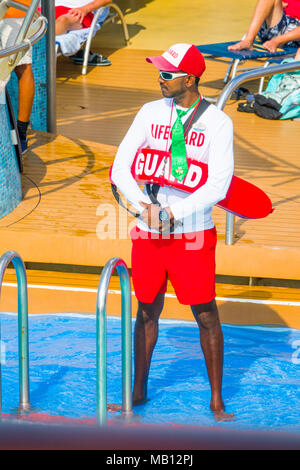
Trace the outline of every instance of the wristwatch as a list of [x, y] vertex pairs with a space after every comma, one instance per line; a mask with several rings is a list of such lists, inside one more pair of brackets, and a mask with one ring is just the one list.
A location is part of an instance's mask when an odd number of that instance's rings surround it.
[[164, 209], [161, 209], [159, 213], [159, 220], [162, 222], [166, 222], [170, 220], [170, 216], [168, 212]]

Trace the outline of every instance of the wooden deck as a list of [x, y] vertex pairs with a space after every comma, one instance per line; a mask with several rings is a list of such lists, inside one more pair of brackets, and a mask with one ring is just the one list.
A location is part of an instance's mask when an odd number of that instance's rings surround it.
[[[110, 57], [113, 66], [89, 68], [87, 76], [80, 76], [80, 68], [64, 57], [58, 60], [57, 81], [57, 135], [33, 132], [30, 138], [31, 147], [26, 156], [24, 173], [22, 179], [24, 198], [15, 211], [0, 221], [0, 240], [2, 252], [12, 249], [20, 253], [27, 265], [30, 288], [30, 312], [74, 311], [95, 312], [95, 291], [99, 278], [94, 268], [103, 266], [111, 256], [120, 256], [130, 265], [130, 242], [127, 231], [133, 222], [115, 202], [110, 190], [108, 174], [117, 148], [140, 106], [146, 102], [160, 97], [157, 81], [157, 71], [144, 61], [147, 55], [161, 53], [158, 49], [151, 50], [132, 45], [128, 48], [108, 49], [101, 47], [101, 51]], [[237, 113], [237, 101], [230, 101], [224, 110], [233, 119], [235, 132], [235, 173], [259, 186], [269, 194], [275, 208], [274, 213], [264, 220], [252, 220], [237, 219], [235, 243], [232, 247], [224, 244], [225, 212], [218, 208], [214, 209], [214, 218], [218, 231], [217, 274], [224, 279], [216, 286], [222, 321], [237, 323], [266, 323], [300, 327], [300, 203], [299, 122], [268, 121], [251, 114]], [[200, 88], [204, 96], [216, 97], [222, 88], [225, 65], [209, 61]], [[171, 317], [192, 319], [188, 309], [179, 305], [170, 286], [165, 315]], [[2, 310], [10, 309], [15, 301], [14, 275], [8, 272], [3, 293]], [[115, 299], [111, 300], [109, 311], [115, 314], [120, 296], [114, 283]], [[247, 83], [247, 88], [255, 92], [258, 83]], [[249, 286], [246, 282], [254, 280], [257, 285]]]
[[[216, 288], [217, 292], [217, 300], [221, 322], [236, 324], [273, 325], [287, 326], [300, 329], [300, 306], [299, 289], [270, 286], [251, 286], [217, 282]], [[101, 274], [93, 274], [85, 272], [69, 272], [66, 266], [60, 272], [58, 266], [50, 266], [42, 270], [40, 265], [38, 269], [28, 269], [28, 292], [29, 310], [30, 314], [49, 313], [71, 313], [92, 314], [96, 312], [97, 288]], [[193, 317], [189, 307], [180, 305], [177, 300], [171, 284], [169, 284], [162, 318], [177, 319], [192, 321]], [[1, 306], [1, 311], [12, 312], [17, 311], [16, 279], [14, 270], [8, 269], [5, 275], [2, 291]], [[113, 276], [110, 283], [107, 301], [107, 314], [117, 316], [121, 311], [121, 304], [120, 285], [118, 277]], [[137, 310], [137, 302], [132, 290], [132, 311], [134, 317]]]
[[[126, 222], [127, 213], [116, 204], [110, 190], [108, 175], [117, 147], [138, 109], [145, 101], [160, 97], [156, 81], [156, 71], [143, 60], [148, 51], [128, 49], [114, 52], [114, 66], [93, 68], [87, 77], [77, 76], [73, 80], [72, 75], [78, 68], [65, 59], [59, 62], [58, 73], [58, 136], [35, 132], [31, 138], [31, 148], [26, 157], [23, 179], [24, 199], [15, 211], [0, 221], [2, 247], [6, 248], [12, 240], [18, 245], [27, 261], [95, 266], [103, 265], [109, 256], [119, 254], [129, 263], [129, 249], [130, 243], [124, 230], [117, 239], [117, 231], [120, 223]], [[237, 220], [235, 246], [225, 246], [224, 239], [225, 212], [218, 208], [214, 208], [214, 218], [219, 233], [218, 272], [222, 274], [290, 279], [300, 279], [299, 247], [300, 243], [299, 182], [299, 143], [298, 134], [299, 122], [264, 120], [253, 114], [237, 113], [237, 101], [230, 101], [225, 110], [233, 120], [235, 129], [235, 173], [259, 186], [267, 192], [272, 200], [276, 211], [264, 220]], [[201, 89], [204, 96], [216, 96], [221, 88], [224, 65], [208, 62]], [[106, 203], [111, 210], [108, 242], [99, 238]], [[35, 236], [39, 241], [35, 248], [31, 245]], [[56, 239], [68, 241], [65, 247], [63, 243], [56, 244]], [[134, 73], [138, 68], [139, 74], [134, 83]], [[62, 72], [70, 78], [66, 82], [62, 76]], [[127, 63], [132, 63], [131, 73], [128, 70]], [[123, 80], [117, 88], [120, 74]], [[212, 85], [212, 77], [219, 77]], [[263, 263], [260, 253], [264, 250]]]

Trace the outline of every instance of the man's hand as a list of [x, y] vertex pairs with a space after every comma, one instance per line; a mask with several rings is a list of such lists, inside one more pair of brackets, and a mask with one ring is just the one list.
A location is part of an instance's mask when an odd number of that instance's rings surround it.
[[162, 209], [161, 206], [154, 204], [149, 204], [142, 202], [138, 203], [146, 209], [140, 214], [140, 219], [147, 224], [150, 229], [159, 231], [161, 233], [165, 233], [163, 232], [170, 233], [170, 227], [173, 227], [174, 223], [174, 217], [169, 207], [164, 208], [168, 213], [170, 217], [170, 220], [164, 223], [161, 222], [159, 218], [159, 213]]
[[82, 7], [78, 8], [74, 8], [69, 11], [68, 14], [75, 17], [78, 21], [82, 24], [85, 17], [88, 13], [85, 7]]

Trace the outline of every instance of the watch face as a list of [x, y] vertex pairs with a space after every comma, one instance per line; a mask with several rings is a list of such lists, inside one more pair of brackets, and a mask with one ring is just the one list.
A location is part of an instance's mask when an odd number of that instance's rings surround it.
[[160, 221], [164, 222], [168, 220], [169, 220], [169, 215], [167, 211], [163, 209], [159, 212], [159, 217]]

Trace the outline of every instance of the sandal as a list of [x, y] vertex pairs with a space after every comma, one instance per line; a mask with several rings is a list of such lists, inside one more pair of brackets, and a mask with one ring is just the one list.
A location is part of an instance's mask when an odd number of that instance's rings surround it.
[[250, 113], [254, 113], [254, 111], [253, 106], [254, 102], [250, 103], [247, 101], [248, 102], [240, 103], [238, 105], [237, 111], [242, 112]]
[[[107, 66], [111, 65], [111, 61], [102, 55], [96, 53], [90, 52], [88, 60], [88, 65], [93, 66]], [[79, 50], [75, 55], [71, 56], [71, 58], [75, 64], [79, 65], [83, 65], [84, 58], [84, 54], [83, 50]]]
[[247, 88], [242, 87], [238, 87], [233, 93], [231, 97], [231, 99], [240, 100], [244, 98], [246, 98], [247, 95], [251, 93], [250, 92]]

